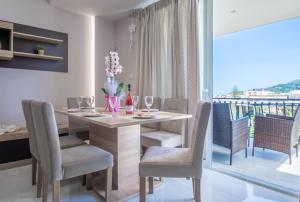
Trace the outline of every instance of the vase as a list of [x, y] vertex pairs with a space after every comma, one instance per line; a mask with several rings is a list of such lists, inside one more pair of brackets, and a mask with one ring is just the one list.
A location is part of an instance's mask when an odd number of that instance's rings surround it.
[[104, 87], [107, 91], [109, 96], [114, 96], [117, 90], [118, 84], [118, 83], [115, 78], [116, 77], [107, 77], [106, 81], [104, 85]]
[[[119, 112], [120, 108], [120, 101], [119, 97], [115, 96], [111, 96], [105, 95], [105, 99], [106, 103], [105, 111], [114, 112]], [[109, 99], [112, 99], [113, 103], [115, 107], [114, 110], [113, 110], [109, 104]]]

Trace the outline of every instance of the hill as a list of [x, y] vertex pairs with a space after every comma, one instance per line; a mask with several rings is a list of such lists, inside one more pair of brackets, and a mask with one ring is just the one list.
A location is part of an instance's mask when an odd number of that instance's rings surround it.
[[294, 80], [294, 81], [286, 83], [287, 84], [280, 84], [270, 87], [264, 89], [267, 90], [277, 93], [287, 93], [293, 90], [300, 90], [300, 80]]

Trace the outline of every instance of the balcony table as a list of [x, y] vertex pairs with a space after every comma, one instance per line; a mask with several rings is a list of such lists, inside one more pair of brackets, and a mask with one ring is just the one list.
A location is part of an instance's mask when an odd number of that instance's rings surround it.
[[[140, 150], [140, 124], [187, 119], [192, 118], [192, 115], [158, 111], [160, 112], [151, 112], [156, 116], [151, 119], [137, 119], [132, 115], [126, 115], [124, 111], [116, 113], [112, 116], [112, 113], [104, 111], [104, 108], [97, 108], [96, 111], [104, 115], [103, 117], [83, 117], [82, 112], [74, 113], [68, 113], [67, 109], [55, 110], [58, 114], [66, 115], [89, 123], [90, 127], [90, 144], [97, 146], [113, 154], [114, 156], [113, 179], [112, 201], [124, 201], [131, 197], [136, 196], [139, 192], [139, 164], [141, 155]], [[94, 191], [95, 191], [102, 196], [104, 195], [104, 188], [101, 183], [104, 183], [103, 175], [99, 174], [94, 174], [93, 176], [89, 176], [89, 180]]]

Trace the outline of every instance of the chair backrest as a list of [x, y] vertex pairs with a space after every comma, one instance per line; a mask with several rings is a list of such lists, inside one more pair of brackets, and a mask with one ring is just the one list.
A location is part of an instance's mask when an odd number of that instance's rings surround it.
[[[81, 130], [79, 129], [83, 128], [82, 132], [83, 130], [84, 132], [89, 125], [85, 122], [69, 116], [68, 118], [69, 124], [69, 133], [74, 135], [76, 134], [73, 134], [73, 130], [75, 130], [77, 132], [81, 132]], [[78, 108], [77, 99], [80, 97], [68, 97], [67, 100], [67, 105], [68, 109], [77, 108]], [[83, 99], [81, 105], [81, 107], [88, 107], [87, 100], [87, 98], [81, 98]]]
[[40, 156], [40, 160], [43, 171], [47, 174], [50, 181], [51, 182], [55, 180], [62, 180], [62, 162], [60, 146], [58, 131], [56, 123], [55, 115], [52, 104], [47, 102], [41, 102], [33, 101], [31, 105], [32, 107], [33, 119], [37, 136], [38, 150]]
[[199, 102], [197, 106], [197, 109], [194, 121], [193, 129], [192, 134], [192, 144], [193, 160], [193, 164], [195, 168], [195, 175], [200, 178], [202, 174], [202, 166], [203, 152], [206, 134], [209, 119], [211, 110], [211, 104], [208, 102]]
[[[178, 113], [182, 113], [186, 114], [188, 109], [188, 103], [187, 99], [180, 99], [170, 98], [166, 98], [164, 102], [163, 112], [164, 111]], [[184, 136], [185, 130], [185, 126], [186, 120], [180, 120], [176, 121], [172, 121], [162, 122], [161, 125], [160, 130], [172, 132], [172, 133], [183, 134]]]
[[22, 106], [25, 119], [27, 131], [28, 133], [30, 150], [31, 154], [37, 159], [39, 160], [38, 148], [37, 147], [37, 142], [33, 119], [32, 110], [31, 106], [32, 100], [23, 100], [22, 102]]
[[291, 140], [292, 146], [295, 146], [293, 145], [298, 143], [298, 131], [300, 124], [300, 104], [297, 109], [296, 113], [294, 117], [293, 125], [292, 130], [292, 135]]
[[[161, 107], [161, 98], [159, 97], [154, 97], [153, 101], [153, 105], [150, 107], [154, 109], [159, 109], [160, 111]], [[160, 124], [158, 123], [146, 123], [148, 124], [143, 124], [143, 126], [150, 128], [156, 129], [159, 130], [159, 128]], [[142, 109], [146, 108], [145, 105], [144, 99], [143, 97], [141, 101], [142, 105]]]
[[219, 145], [229, 148], [231, 147], [231, 136], [232, 132], [231, 127], [231, 123], [232, 119], [231, 118], [231, 114], [230, 105], [227, 103], [213, 103], [213, 143]]

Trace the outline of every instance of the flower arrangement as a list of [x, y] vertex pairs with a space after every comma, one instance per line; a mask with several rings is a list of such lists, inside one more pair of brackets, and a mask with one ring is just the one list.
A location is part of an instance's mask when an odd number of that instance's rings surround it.
[[116, 103], [117, 101], [118, 103], [117, 108], [113, 110], [115, 111], [119, 111], [120, 101], [125, 95], [126, 87], [128, 86], [123, 83], [118, 84], [118, 83], [115, 78], [117, 75], [122, 73], [123, 69], [123, 68], [120, 64], [119, 60], [120, 60], [117, 52], [114, 52], [110, 51], [108, 56], [105, 57], [105, 70], [107, 78], [103, 88], [101, 88], [101, 89], [105, 95], [106, 105], [106, 109], [109, 109], [109, 111], [112, 111], [108, 103], [108, 99], [112, 96]]
[[119, 57], [117, 52], [114, 52], [110, 51], [108, 56], [105, 57], [105, 63], [106, 69], [105, 69], [107, 77], [113, 77], [117, 75], [122, 73], [123, 68], [120, 64], [119, 61]]

